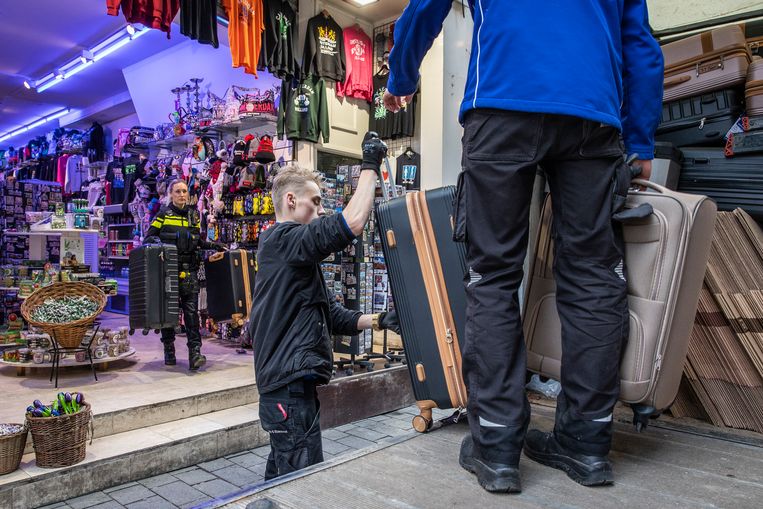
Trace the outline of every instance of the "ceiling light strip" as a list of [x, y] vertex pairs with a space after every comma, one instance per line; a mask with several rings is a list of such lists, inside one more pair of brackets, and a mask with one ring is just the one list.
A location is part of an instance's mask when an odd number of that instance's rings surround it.
[[41, 93], [62, 81], [76, 74], [98, 61], [116, 51], [127, 44], [131, 41], [147, 33], [151, 29], [144, 27], [139, 29], [134, 27], [135, 31], [131, 36], [126, 27], [120, 30], [88, 51], [92, 56], [92, 60], [87, 60], [79, 56], [69, 62], [55, 72], [50, 73], [40, 80], [35, 83], [37, 92]]
[[38, 119], [12, 131], [0, 136], [0, 142], [1, 142], [40, 126], [48, 122], [62, 117], [70, 112], [71, 108], [66, 108], [51, 114], [41, 117]]

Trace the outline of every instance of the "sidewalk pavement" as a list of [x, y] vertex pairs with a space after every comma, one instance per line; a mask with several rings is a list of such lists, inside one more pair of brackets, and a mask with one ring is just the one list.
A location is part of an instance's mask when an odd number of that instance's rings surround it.
[[[221, 496], [227, 495], [245, 486], [251, 486], [263, 481], [266, 461], [270, 446], [263, 446], [179, 470], [133, 482], [47, 506], [42, 509], [159, 509], [190, 508]], [[323, 449], [326, 460], [375, 445], [382, 440], [412, 433], [411, 419], [419, 413], [417, 407], [412, 406], [397, 411], [369, 418], [323, 431]], [[448, 416], [453, 412], [434, 409], [435, 420]]]

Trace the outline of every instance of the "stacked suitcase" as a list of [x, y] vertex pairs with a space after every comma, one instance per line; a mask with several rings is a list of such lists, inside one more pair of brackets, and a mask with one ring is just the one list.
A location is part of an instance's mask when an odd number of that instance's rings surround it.
[[210, 318], [217, 322], [230, 323], [237, 327], [241, 327], [248, 316], [251, 307], [256, 269], [254, 255], [244, 250], [233, 250], [222, 253], [215, 253], [205, 261], [205, 272], [207, 280], [207, 308]]
[[169, 327], [174, 327], [178, 324], [179, 309], [178, 300], [179, 296], [178, 281], [177, 248], [173, 245], [147, 245], [131, 250], [129, 257], [129, 322], [131, 333], [141, 328], [145, 336], [150, 329], [158, 330]]
[[665, 66], [663, 117], [656, 135], [657, 141], [673, 143], [684, 155], [677, 189], [682, 192], [704, 194], [716, 200], [720, 210], [731, 210], [740, 206], [759, 220], [763, 218], [759, 202], [763, 194], [763, 182], [761, 166], [763, 159], [763, 59], [755, 54], [763, 41], [763, 27], [731, 25], [696, 35], [663, 46]]

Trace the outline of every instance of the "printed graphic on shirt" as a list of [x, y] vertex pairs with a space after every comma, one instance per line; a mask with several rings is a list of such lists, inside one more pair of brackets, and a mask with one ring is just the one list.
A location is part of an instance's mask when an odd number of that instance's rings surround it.
[[415, 180], [416, 175], [417, 167], [416, 165], [403, 165], [403, 184], [413, 184]]
[[310, 102], [308, 97], [304, 94], [300, 94], [294, 98], [294, 103], [295, 107], [295, 111], [302, 113], [305, 113], [309, 111], [309, 106]]
[[350, 51], [354, 58], [359, 61], [365, 62], [365, 55], [366, 51], [365, 46], [365, 41], [358, 39], [350, 39], [351, 50]]
[[238, 0], [239, 8], [239, 17], [243, 23], [248, 23], [250, 15], [253, 18], [256, 12], [250, 1], [251, 0]]
[[333, 56], [337, 54], [337, 40], [336, 33], [334, 30], [327, 27], [323, 27], [319, 26], [318, 29], [320, 48], [321, 54]]
[[383, 103], [383, 97], [386, 91], [386, 87], [381, 87], [375, 92], [374, 97], [374, 118], [378, 120], [386, 118], [388, 112], [386, 108]]
[[276, 15], [276, 19], [278, 22], [278, 27], [279, 33], [281, 38], [285, 40], [288, 38], [288, 30], [291, 25], [291, 23], [285, 14], [280, 12]]
[[129, 165], [125, 165], [124, 172], [125, 176], [126, 175], [134, 174], [136, 170], [136, 165], [134, 164], [127, 164]]

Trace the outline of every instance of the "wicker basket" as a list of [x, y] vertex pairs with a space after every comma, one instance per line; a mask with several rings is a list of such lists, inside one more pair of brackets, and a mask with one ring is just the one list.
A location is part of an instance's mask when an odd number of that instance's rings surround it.
[[[87, 330], [92, 326], [95, 319], [104, 309], [107, 299], [105, 294], [97, 287], [89, 283], [77, 282], [68, 282], [64, 283], [55, 283], [49, 286], [34, 291], [21, 305], [21, 314], [29, 324], [42, 330], [50, 335], [62, 348], [75, 348], [79, 346]], [[90, 316], [71, 322], [59, 324], [37, 322], [31, 318], [32, 311], [49, 298], [59, 298], [68, 296], [73, 297], [84, 296], [99, 304], [96, 312]]]
[[0, 475], [8, 474], [14, 471], [19, 467], [26, 444], [28, 429], [25, 425], [19, 432], [8, 435], [0, 436]]
[[92, 419], [91, 406], [85, 402], [78, 413], [52, 417], [35, 417], [27, 416], [27, 422], [32, 435], [33, 446], [35, 453], [37, 466], [44, 468], [55, 468], [73, 465], [80, 462], [85, 458], [88, 433]]

